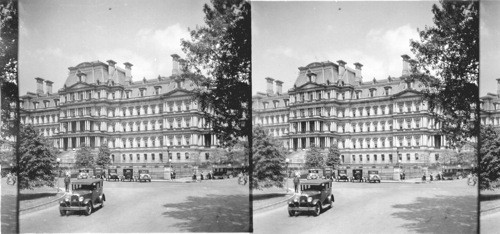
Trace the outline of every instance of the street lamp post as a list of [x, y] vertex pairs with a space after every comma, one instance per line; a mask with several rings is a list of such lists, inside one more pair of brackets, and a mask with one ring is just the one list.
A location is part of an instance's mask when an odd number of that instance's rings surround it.
[[57, 167], [57, 179], [56, 177], [57, 181], [57, 186], [56, 190], [58, 191], [59, 187], [59, 183], [60, 171], [60, 163], [61, 159], [59, 158], [56, 159]]
[[289, 176], [288, 167], [290, 159], [288, 158], [287, 157], [285, 161], [286, 163], [286, 190], [288, 194], [288, 182]]

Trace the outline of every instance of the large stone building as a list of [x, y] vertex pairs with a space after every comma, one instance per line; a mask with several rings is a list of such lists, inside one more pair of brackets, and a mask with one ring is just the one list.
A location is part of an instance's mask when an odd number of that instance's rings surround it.
[[33, 124], [37, 129], [52, 140], [54, 146], [65, 152], [71, 152], [85, 144], [95, 149], [106, 143], [111, 151], [111, 159], [114, 165], [144, 165], [189, 164], [206, 162], [211, 151], [217, 144], [216, 139], [207, 126], [196, 100], [194, 100], [193, 91], [199, 87], [191, 80], [181, 76], [184, 60], [174, 53], [172, 75], [167, 77], [162, 76], [152, 79], [132, 80], [132, 65], [126, 61], [124, 69], [117, 66], [115, 61], [109, 60], [105, 63], [98, 61], [81, 63], [74, 67], [69, 67], [69, 73], [63, 88], [55, 92], [51, 91], [53, 82], [39, 77], [35, 78], [37, 85], [36, 93], [29, 92], [21, 97], [21, 124]]
[[500, 129], [500, 78], [497, 79], [497, 93], [495, 94], [491, 93], [487, 93], [487, 95], [483, 97], [480, 98], [480, 105], [481, 111], [480, 115], [481, 121], [481, 125], [492, 125], [495, 129]]
[[[354, 69], [348, 67], [344, 61], [340, 60], [335, 63], [329, 61], [323, 62], [314, 62], [304, 67], [299, 67], [299, 74], [292, 88], [284, 94], [281, 89], [283, 82], [267, 78], [267, 92], [253, 95], [253, 125], [260, 125], [272, 135], [283, 141], [285, 147], [292, 152], [292, 163], [303, 163], [303, 157], [293, 157], [294, 153], [301, 152], [314, 144], [324, 149], [336, 144], [341, 152], [341, 161], [343, 165], [398, 165], [415, 166], [431, 165], [437, 162], [447, 143], [446, 138], [438, 133], [439, 124], [434, 121], [420, 92], [422, 85], [418, 80], [411, 81], [408, 77], [411, 62], [409, 56], [403, 55], [403, 67], [401, 76], [382, 79], [362, 79], [362, 64], [354, 63]], [[273, 90], [273, 81], [276, 85], [276, 91]]]

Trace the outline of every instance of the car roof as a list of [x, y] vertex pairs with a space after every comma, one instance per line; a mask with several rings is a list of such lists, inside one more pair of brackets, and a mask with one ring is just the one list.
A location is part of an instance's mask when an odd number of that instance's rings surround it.
[[83, 179], [81, 180], [77, 180], [72, 183], [75, 184], [90, 184], [98, 182], [102, 182], [102, 180], [100, 179]]
[[303, 184], [316, 184], [329, 183], [332, 181], [330, 180], [323, 180], [318, 179], [314, 180], [302, 180], [300, 181], [302, 185]]

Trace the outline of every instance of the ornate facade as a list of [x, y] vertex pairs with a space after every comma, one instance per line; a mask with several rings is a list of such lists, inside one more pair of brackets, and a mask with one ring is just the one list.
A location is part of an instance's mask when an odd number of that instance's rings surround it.
[[481, 125], [492, 125], [495, 129], [500, 129], [500, 78], [497, 79], [497, 94], [489, 93], [485, 96], [480, 98], [480, 105], [481, 111], [480, 115], [481, 119]]
[[355, 63], [355, 69], [347, 67], [345, 62], [340, 60], [335, 63], [329, 61], [312, 63], [304, 67], [299, 67], [299, 74], [293, 87], [285, 95], [281, 91], [282, 81], [276, 81], [276, 92], [273, 91], [273, 79], [268, 77], [267, 93], [259, 93], [253, 97], [253, 124], [260, 125], [272, 135], [280, 138], [289, 150], [295, 152], [307, 149], [313, 144], [325, 149], [336, 144], [341, 152], [341, 162], [346, 165], [388, 165], [401, 163], [407, 165], [429, 165], [437, 162], [447, 143], [446, 138], [438, 134], [439, 124], [434, 121], [419, 91], [423, 88], [420, 82], [407, 79], [410, 67], [410, 57], [403, 54], [403, 71], [401, 76], [363, 82], [361, 72], [363, 64]]
[[53, 141], [55, 147], [63, 151], [71, 151], [85, 144], [95, 149], [106, 143], [111, 151], [111, 159], [114, 165], [150, 165], [171, 163], [175, 164], [198, 163], [207, 161], [212, 148], [217, 145], [216, 139], [210, 130], [196, 101], [193, 97], [193, 91], [199, 87], [191, 79], [184, 79], [180, 76], [184, 60], [174, 53], [172, 75], [168, 77], [159, 76], [154, 79], [143, 79], [139, 81], [132, 81], [131, 69], [133, 64], [126, 62], [124, 69], [117, 66], [115, 61], [109, 60], [105, 63], [98, 61], [81, 63], [75, 67], [69, 67], [69, 73], [63, 88], [56, 92], [52, 92], [53, 82], [36, 77], [37, 93], [29, 92], [21, 97], [21, 124], [33, 124], [38, 130]]

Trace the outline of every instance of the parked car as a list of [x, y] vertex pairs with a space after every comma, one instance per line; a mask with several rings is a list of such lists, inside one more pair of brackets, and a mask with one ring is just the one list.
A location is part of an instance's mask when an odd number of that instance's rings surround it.
[[332, 193], [332, 180], [301, 180], [300, 184], [301, 192], [293, 197], [288, 201], [288, 212], [290, 216], [294, 216], [299, 214], [301, 212], [312, 212], [314, 216], [318, 216], [324, 209], [333, 207], [334, 197]]
[[103, 207], [106, 199], [105, 195], [103, 191], [103, 180], [99, 179], [82, 179], [72, 183], [72, 193], [66, 196], [60, 200], [60, 204], [59, 208], [61, 216], [68, 214], [68, 211], [84, 211], [86, 215], [90, 215], [96, 207]]
[[351, 170], [353, 171], [353, 176], [351, 180], [351, 182], [364, 182], [363, 173], [362, 169], [355, 169]]
[[102, 168], [95, 168], [94, 170], [94, 174], [95, 178], [102, 179], [104, 179], [106, 175], [105, 174], [105, 170]]
[[78, 180], [83, 179], [89, 179], [90, 177], [89, 169], [79, 169], [79, 173], [77, 177]]
[[142, 169], [144, 170], [139, 170], [139, 174], [138, 178], [137, 178], [139, 182], [145, 181], [146, 182], [151, 182], [151, 175], [149, 174], [149, 170], [146, 170]]
[[133, 182], [134, 180], [133, 169], [123, 169], [123, 175], [121, 179], [121, 181], [126, 181]]
[[337, 181], [340, 181], [349, 182], [349, 178], [347, 174], [347, 170], [338, 170], [338, 174]]
[[381, 178], [379, 174], [378, 170], [369, 170], [368, 173], [368, 182], [376, 182], [380, 183], [381, 182]]
[[109, 181], [111, 180], [118, 181], [120, 180], [119, 176], [117, 172], [117, 169], [108, 169], [108, 175], [107, 180]]

